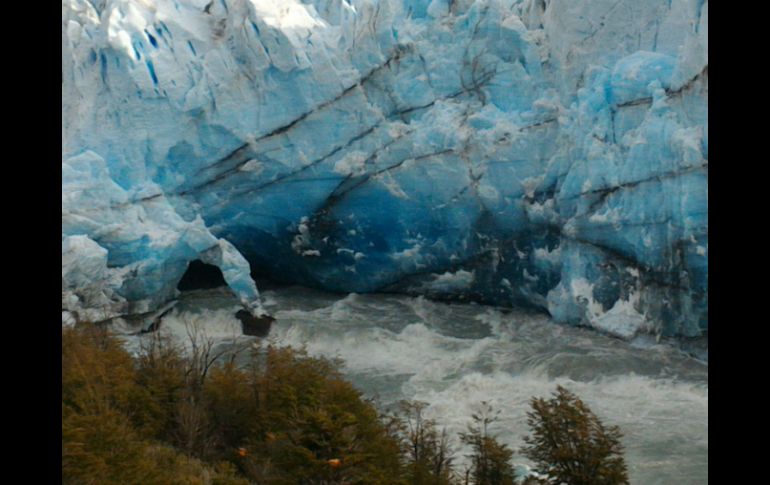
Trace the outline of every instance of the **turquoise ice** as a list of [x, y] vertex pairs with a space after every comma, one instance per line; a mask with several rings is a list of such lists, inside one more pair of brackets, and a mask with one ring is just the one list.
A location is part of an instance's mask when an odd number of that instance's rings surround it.
[[62, 306], [69, 313], [110, 316], [151, 311], [174, 299], [176, 285], [192, 259], [219, 265], [228, 284], [252, 311], [260, 311], [259, 294], [250, 274], [343, 292], [391, 291], [540, 309], [562, 322], [591, 326], [627, 339], [640, 332], [697, 337], [707, 330], [708, 292], [708, 1], [696, 0], [421, 0], [67, 0], [62, 3], [62, 155]]

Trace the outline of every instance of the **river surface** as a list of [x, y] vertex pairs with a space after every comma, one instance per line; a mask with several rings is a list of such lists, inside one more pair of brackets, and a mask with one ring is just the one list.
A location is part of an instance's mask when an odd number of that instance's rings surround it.
[[[277, 345], [304, 346], [310, 355], [342, 359], [344, 375], [384, 410], [403, 398], [429, 403], [425, 413], [453, 436], [467, 429], [472, 414], [479, 411], [484, 400], [500, 411], [499, 420], [490, 427], [500, 440], [518, 451], [528, 430], [526, 416], [532, 396], [548, 397], [559, 383], [581, 397], [605, 424], [621, 426], [631, 482], [635, 485], [708, 484], [708, 365], [670, 346], [650, 339], [629, 343], [588, 330], [555, 324], [547, 316], [474, 304], [446, 304], [408, 296], [382, 294], [340, 295], [297, 287], [283, 287], [262, 291], [265, 308], [277, 318], [268, 340]], [[173, 311], [164, 318], [161, 331], [184, 340], [191, 324], [224, 344], [240, 339], [240, 322], [233, 317], [239, 306], [226, 290], [200, 290], [184, 293]], [[467, 452], [456, 444], [458, 462], [462, 463]], [[528, 460], [516, 452], [513, 462], [526, 465]], [[141, 336], [127, 339], [128, 346], [139, 345]]]

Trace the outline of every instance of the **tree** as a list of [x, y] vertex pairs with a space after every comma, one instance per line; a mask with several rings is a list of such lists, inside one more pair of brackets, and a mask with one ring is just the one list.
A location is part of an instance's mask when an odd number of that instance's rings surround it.
[[[213, 369], [205, 384], [207, 400], [214, 410], [228, 404], [240, 410], [237, 416], [221, 415], [234, 424], [244, 420], [247, 424], [237, 430], [217, 422], [217, 427], [224, 431], [223, 444], [237, 448], [233, 450], [238, 457], [235, 461], [242, 473], [256, 483], [321, 485], [338, 484], [402, 484], [398, 443], [387, 431], [372, 403], [362, 398], [361, 393], [342, 377], [334, 363], [324, 359], [309, 357], [303, 351], [269, 346], [263, 351], [255, 352], [248, 369], [240, 369], [227, 365]], [[245, 388], [235, 394], [229, 389], [239, 385]]]
[[452, 467], [453, 455], [446, 431], [438, 432], [435, 421], [425, 418], [423, 412], [428, 403], [418, 401], [401, 401], [399, 405], [400, 415], [397, 419], [398, 423], [398, 434], [401, 438], [402, 452], [406, 462], [406, 478], [411, 485], [448, 485], [454, 483], [454, 473]]
[[[90, 485], [115, 485], [139, 482], [144, 485], [246, 485], [249, 481], [237, 475], [234, 465], [220, 461], [207, 463], [185, 455], [171, 447], [153, 439], [168, 419], [162, 416], [164, 411], [171, 412], [175, 407], [158, 405], [152, 392], [179, 385], [180, 378], [170, 378], [171, 372], [156, 381], [142, 381], [133, 359], [122, 347], [120, 341], [102, 327], [84, 323], [71, 328], [62, 328], [62, 483], [67, 484]], [[176, 358], [172, 352], [155, 355], [154, 369], [175, 369], [177, 363], [161, 361]], [[162, 392], [164, 399], [176, 393]], [[149, 382], [154, 385], [149, 388], [143, 386]]]
[[488, 425], [497, 420], [499, 411], [493, 414], [493, 409], [488, 403], [482, 402], [483, 409], [480, 413], [472, 415], [474, 424], [470, 425], [468, 433], [461, 433], [460, 437], [462, 442], [471, 446], [473, 451], [471, 457], [471, 467], [466, 473], [466, 485], [470, 482], [474, 485], [516, 485], [514, 472], [510, 462], [513, 452], [504, 444], [499, 443], [496, 438], [489, 433]]
[[62, 471], [64, 484], [103, 485], [131, 484], [156, 485], [245, 485], [249, 483], [324, 485], [405, 485], [398, 441], [390, 434], [375, 407], [338, 372], [334, 363], [288, 348], [255, 349], [243, 366], [237, 365], [234, 352], [223, 353], [203, 331], [189, 330], [189, 347], [184, 349], [159, 336], [147, 343], [135, 360], [106, 329], [87, 324], [62, 329]]
[[155, 332], [142, 340], [140, 350], [136, 360], [140, 390], [144, 393], [143, 400], [146, 404], [136, 420], [144, 427], [147, 433], [164, 441], [173, 443], [187, 453], [198, 458], [211, 458], [219, 447], [218, 434], [212, 414], [207, 410], [203, 391], [212, 370], [224, 364], [232, 364], [239, 355], [247, 350], [249, 345], [247, 339], [241, 339], [234, 333], [227, 343], [220, 342], [207, 332], [206, 325], [202, 318], [192, 318], [185, 321], [186, 339], [178, 343], [160, 332]]
[[549, 477], [547, 483], [556, 484], [565, 483], [569, 485], [615, 485], [628, 484], [627, 468], [622, 454], [623, 448], [620, 442], [622, 434], [617, 426], [606, 427], [581, 399], [559, 385], [552, 399], [535, 398], [531, 400], [532, 411], [527, 413], [529, 426], [532, 430], [532, 436], [527, 436], [524, 440], [527, 446], [522, 449], [523, 454], [536, 463], [536, 471]]

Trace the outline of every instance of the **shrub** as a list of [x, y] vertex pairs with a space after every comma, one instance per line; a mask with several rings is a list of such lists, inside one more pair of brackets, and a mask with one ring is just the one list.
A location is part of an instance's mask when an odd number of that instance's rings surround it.
[[70, 406], [65, 404], [62, 410], [62, 470], [64, 483], [97, 484], [142, 483], [148, 479], [152, 479], [154, 469], [146, 463], [142, 463], [143, 443], [138, 439], [125, 416], [113, 410], [104, 409], [97, 413], [80, 414]]
[[[158, 338], [133, 359], [116, 338], [94, 325], [80, 325], [62, 330], [62, 468], [64, 484], [230, 485], [267, 484], [454, 485], [460, 483], [452, 468], [453, 455], [445, 432], [438, 433], [435, 422], [424, 417], [425, 402], [401, 402], [400, 414], [385, 418], [338, 371], [335, 363], [289, 348], [254, 349], [247, 366], [236, 366], [234, 354], [199, 332], [191, 332], [192, 355]], [[528, 478], [525, 484], [612, 485], [629, 484], [617, 427], [606, 428], [579, 398], [560, 386], [551, 400], [533, 399], [528, 421], [533, 434], [525, 438], [524, 454], [537, 464], [536, 471], [547, 478]], [[516, 483], [510, 462], [513, 452], [489, 433], [488, 426], [498, 418], [485, 402], [485, 408], [459, 438], [473, 449], [464, 485], [512, 485]]]
[[168, 340], [157, 335], [153, 335], [148, 343], [144, 345], [135, 360], [135, 366], [137, 370], [137, 384], [139, 389], [137, 399], [142, 404], [140, 410], [135, 416], [135, 422], [145, 435], [164, 441], [172, 442], [176, 433], [176, 423], [175, 414], [179, 402], [186, 393], [185, 360], [180, 349]]
[[276, 484], [404, 484], [399, 444], [371, 402], [363, 399], [360, 392], [342, 378], [331, 361], [313, 358], [290, 348], [271, 348], [255, 351], [248, 367], [237, 367], [232, 357], [215, 350], [212, 339], [195, 340], [191, 357], [162, 339], [155, 340], [134, 359], [126, 352], [118, 340], [99, 327], [84, 325], [62, 330], [62, 470], [65, 483], [100, 484], [136, 483], [151, 484], [243, 484], [249, 482]]
[[130, 483], [140, 483], [148, 485], [247, 485], [248, 481], [238, 476], [234, 468], [226, 463], [205, 463], [187, 456], [147, 435], [147, 415], [144, 410], [153, 403], [136, 370], [134, 361], [117, 340], [102, 329], [89, 325], [81, 325], [73, 329], [62, 329], [62, 478], [64, 484], [95, 485], [120, 485]]
[[466, 473], [466, 483], [470, 482], [474, 485], [515, 485], [515, 475], [510, 462], [513, 452], [504, 444], [499, 443], [488, 431], [488, 425], [495, 421], [499, 412], [492, 414], [492, 407], [485, 402], [481, 402], [484, 407], [481, 413], [472, 415], [473, 424], [469, 426], [468, 432], [460, 435], [462, 442], [471, 446], [473, 451], [471, 457], [471, 467]]
[[62, 331], [62, 403], [76, 412], [86, 414], [104, 412], [111, 409], [119, 409], [130, 414], [136, 407], [136, 388], [135, 384], [136, 374], [131, 357], [124, 351], [119, 342], [100, 328], [90, 325], [83, 325], [75, 329]]
[[613, 485], [628, 484], [627, 469], [622, 455], [623, 449], [620, 441], [622, 434], [617, 426], [606, 427], [576, 395], [559, 385], [552, 399], [533, 398], [531, 404], [533, 411], [528, 413], [528, 423], [532, 430], [532, 436], [525, 437], [526, 447], [521, 451], [536, 464], [535, 470], [539, 473], [546, 475], [550, 484], [587, 485]]
[[[261, 483], [337, 483], [380, 484], [399, 483], [401, 465], [397, 441], [388, 433], [372, 403], [363, 399], [360, 392], [343, 379], [330, 361], [308, 357], [302, 352], [291, 349], [270, 347], [261, 359], [254, 359], [246, 378], [252, 390], [251, 398], [243, 395], [243, 399], [252, 399], [253, 407], [244, 411], [252, 417], [249, 434], [241, 446], [246, 454], [239, 463], [249, 478]], [[225, 368], [221, 372], [243, 372]]]

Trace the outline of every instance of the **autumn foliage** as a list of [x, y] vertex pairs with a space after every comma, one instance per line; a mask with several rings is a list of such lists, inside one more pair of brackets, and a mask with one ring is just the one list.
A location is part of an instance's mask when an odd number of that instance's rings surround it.
[[524, 455], [537, 464], [536, 471], [549, 477], [544, 483], [552, 484], [585, 485], [621, 485], [629, 483], [620, 440], [622, 434], [617, 426], [606, 427], [582, 400], [565, 388], [558, 386], [553, 398], [547, 400], [542, 398], [533, 398], [531, 402], [532, 410], [528, 415], [528, 423], [532, 430], [532, 435], [525, 438], [527, 445], [523, 450]]
[[399, 443], [388, 431], [374, 406], [337, 372], [331, 363], [288, 348], [267, 348], [253, 354], [249, 365], [240, 367], [231, 360], [203, 369], [168, 343], [153, 346], [134, 360], [121, 346], [118, 340], [97, 327], [86, 326], [62, 331], [62, 468], [64, 483], [81, 484], [268, 484], [327, 483], [394, 484], [403, 483]]
[[[186, 352], [158, 337], [137, 355], [128, 355], [118, 339], [92, 324], [62, 329], [62, 475], [64, 484], [93, 485], [143, 484], [150, 485], [244, 485], [248, 484], [297, 485], [516, 485], [511, 462], [514, 453], [487, 429], [496, 417], [489, 405], [477, 415], [459, 441], [470, 447], [469, 467], [460, 473], [455, 468], [455, 455], [447, 432], [425, 416], [426, 403], [402, 402], [396, 415], [384, 415], [340, 374], [335, 363], [290, 348], [256, 347], [245, 360], [234, 358], [206, 341], [198, 341]], [[532, 431], [523, 454], [536, 463], [538, 472], [547, 478], [529, 479], [523, 483], [586, 485], [620, 485], [628, 483], [617, 427], [605, 427], [579, 398], [559, 386], [553, 400], [533, 399], [529, 421]]]

